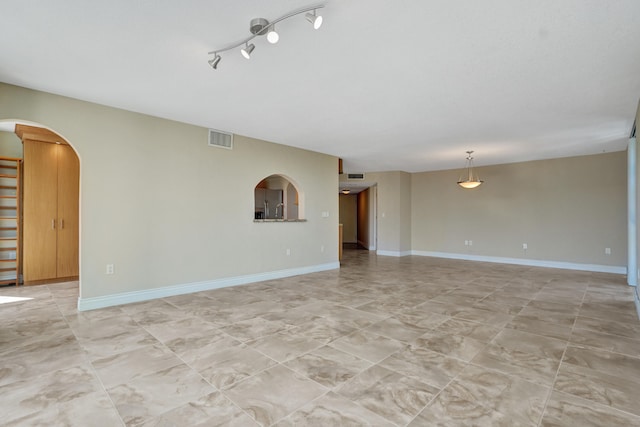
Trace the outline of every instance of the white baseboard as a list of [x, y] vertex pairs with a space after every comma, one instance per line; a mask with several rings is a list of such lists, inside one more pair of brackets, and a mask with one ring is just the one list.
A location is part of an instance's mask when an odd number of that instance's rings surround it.
[[419, 251], [413, 250], [410, 255], [423, 256], [485, 262], [522, 265], [529, 266], [552, 268], [599, 272], [621, 274], [626, 274], [627, 270], [625, 266], [614, 266], [591, 264], [552, 261], [528, 259], [499, 257], [473, 255], [467, 254], [461, 254], [441, 252]]
[[221, 288], [277, 279], [299, 275], [336, 269], [340, 268], [339, 261], [330, 263], [311, 266], [233, 277], [200, 282], [190, 283], [175, 285], [159, 288], [128, 292], [98, 297], [84, 298], [78, 298], [78, 311], [84, 311], [150, 300], [160, 298], [192, 293]]
[[412, 255], [412, 251], [391, 251], [377, 250], [377, 255], [384, 256], [400, 257]]

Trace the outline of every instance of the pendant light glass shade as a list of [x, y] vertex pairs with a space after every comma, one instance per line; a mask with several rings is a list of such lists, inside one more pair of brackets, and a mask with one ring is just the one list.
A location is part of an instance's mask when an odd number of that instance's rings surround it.
[[462, 181], [457, 184], [466, 189], [472, 189], [477, 187], [483, 183], [483, 181]]
[[460, 177], [457, 183], [460, 187], [467, 189], [472, 189], [477, 187], [481, 185], [484, 181], [480, 180], [478, 175], [474, 173], [473, 168], [473, 158], [471, 155], [474, 151], [467, 151], [466, 165], [466, 169], [464, 173]]

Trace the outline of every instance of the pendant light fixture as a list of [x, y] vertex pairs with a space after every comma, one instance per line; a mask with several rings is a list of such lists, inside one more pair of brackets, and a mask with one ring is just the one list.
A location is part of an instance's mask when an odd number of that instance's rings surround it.
[[466, 170], [462, 174], [459, 179], [457, 183], [460, 187], [467, 189], [472, 189], [477, 187], [481, 185], [484, 181], [480, 180], [478, 175], [474, 174], [473, 167], [473, 157], [471, 156], [474, 151], [466, 151], [467, 155], [466, 162]]
[[279, 38], [279, 34], [275, 29], [275, 25], [280, 22], [297, 15], [304, 14], [307, 21], [312, 24], [314, 29], [319, 29], [323, 21], [322, 16], [317, 14], [317, 10], [323, 8], [325, 4], [318, 4], [298, 9], [290, 12], [272, 21], [262, 18], [255, 18], [250, 21], [249, 30], [251, 35], [240, 41], [230, 45], [208, 52], [209, 55], [214, 55], [214, 57], [208, 61], [209, 65], [215, 70], [218, 66], [221, 60], [220, 53], [237, 48], [244, 45], [241, 49], [241, 53], [246, 59], [250, 59], [252, 53], [255, 48], [254, 43], [248, 43], [258, 36], [262, 36], [266, 35], [269, 43], [274, 44], [278, 42]]

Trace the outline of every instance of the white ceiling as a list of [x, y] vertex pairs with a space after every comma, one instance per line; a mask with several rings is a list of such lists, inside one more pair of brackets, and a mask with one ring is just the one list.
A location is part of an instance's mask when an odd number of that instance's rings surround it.
[[466, 149], [475, 149], [475, 165], [482, 165], [624, 150], [640, 95], [640, 1], [636, 0], [357, 0], [325, 0], [324, 25], [316, 32], [300, 15], [279, 24], [280, 42], [273, 46], [260, 36], [251, 60], [245, 60], [237, 50], [224, 54], [216, 72], [209, 67], [207, 52], [249, 36], [248, 22], [257, 16], [272, 19], [314, 2], [286, 0], [108, 0], [2, 0], [0, 16], [0, 81], [343, 157], [345, 172], [400, 170], [412, 172], [463, 167]]

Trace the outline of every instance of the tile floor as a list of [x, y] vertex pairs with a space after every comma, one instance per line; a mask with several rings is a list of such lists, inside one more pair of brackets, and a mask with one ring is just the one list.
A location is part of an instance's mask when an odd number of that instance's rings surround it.
[[632, 293], [622, 276], [617, 275], [416, 257], [391, 258], [346, 250], [343, 269], [81, 313], [76, 312], [77, 282], [42, 286], [0, 288], [0, 295], [29, 297], [34, 299], [0, 305], [0, 424], [21, 426], [213, 426], [361, 426], [640, 426], [640, 326], [632, 300]]

